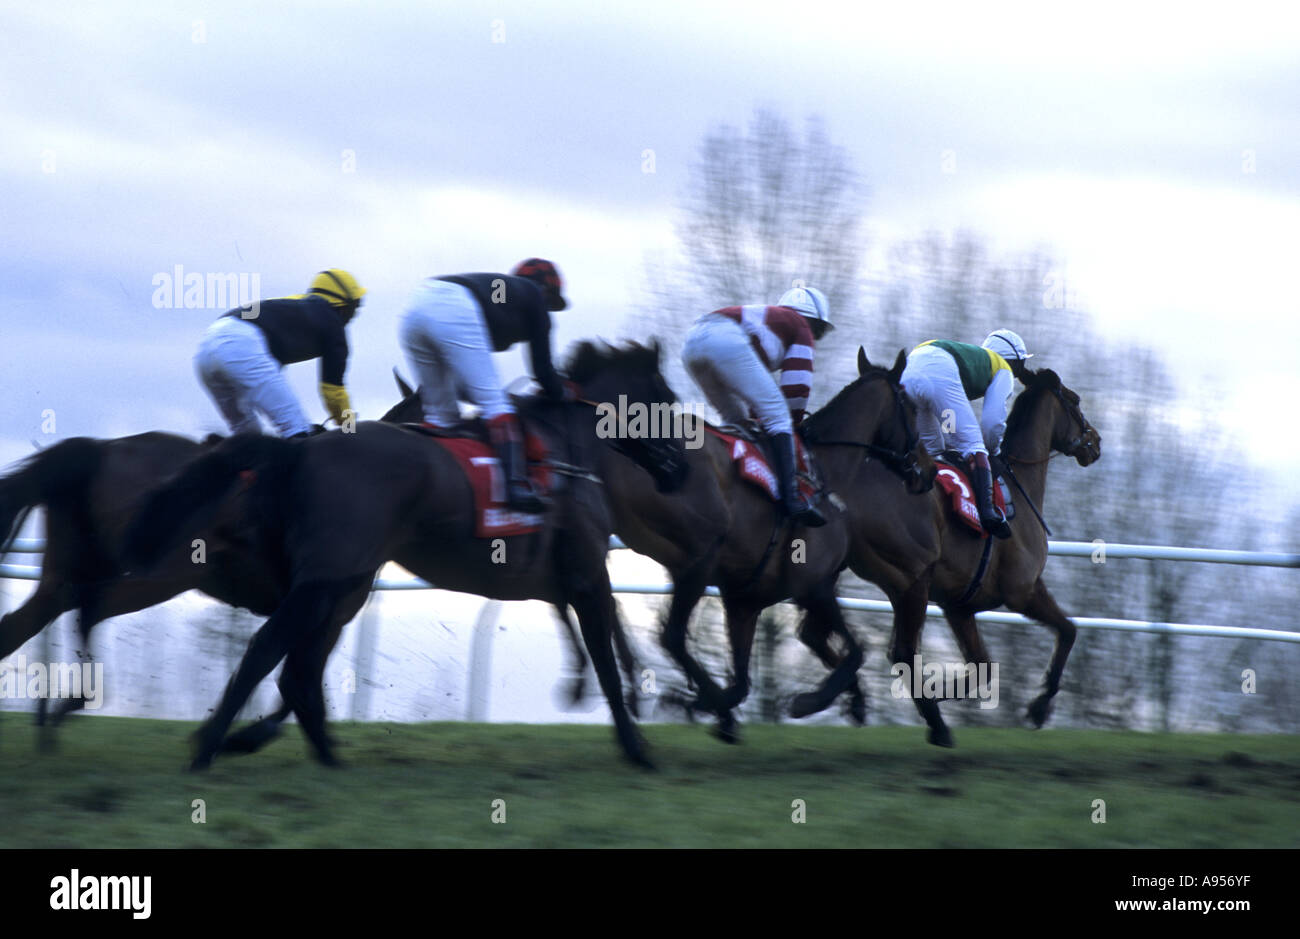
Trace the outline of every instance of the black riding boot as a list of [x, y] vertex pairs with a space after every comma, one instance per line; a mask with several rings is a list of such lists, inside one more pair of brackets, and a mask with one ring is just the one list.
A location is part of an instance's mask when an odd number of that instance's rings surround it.
[[490, 427], [492, 444], [496, 451], [506, 483], [506, 503], [509, 508], [531, 514], [537, 514], [546, 511], [547, 503], [536, 492], [526, 474], [526, 463], [523, 442], [514, 428], [499, 424]]
[[976, 502], [982, 525], [987, 532], [1001, 539], [1010, 538], [1012, 533], [1008, 522], [994, 506], [992, 487], [993, 483], [991, 471], [988, 467], [976, 464], [972, 468]]
[[787, 433], [771, 435], [775, 459], [775, 469], [782, 498], [782, 503], [788, 515], [796, 522], [808, 527], [819, 527], [825, 525], [827, 521], [817, 508], [806, 501], [799, 492], [796, 476], [796, 460], [793, 437]]

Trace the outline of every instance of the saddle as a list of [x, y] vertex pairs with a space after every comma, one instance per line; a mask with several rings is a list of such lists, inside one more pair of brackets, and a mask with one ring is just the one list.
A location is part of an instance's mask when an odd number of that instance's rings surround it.
[[[705, 429], [728, 445], [733, 464], [740, 477], [766, 493], [773, 502], [780, 502], [780, 493], [777, 476], [772, 468], [773, 458], [770, 442], [766, 435], [752, 426], [726, 425], [720, 428], [707, 423]], [[794, 436], [796, 455], [796, 477], [801, 495], [814, 504], [826, 489], [800, 436], [797, 432]]]
[[[950, 497], [950, 509], [975, 532], [982, 536], [986, 534], [981, 523], [975, 501], [974, 492], [965, 463], [955, 451], [943, 451], [936, 460], [938, 467], [935, 481]], [[1003, 513], [1008, 522], [1014, 518], [1015, 509], [1004, 479], [998, 476], [993, 487], [994, 506]]]
[[[471, 486], [475, 507], [475, 537], [483, 538], [502, 537], [534, 533], [542, 528], [543, 516], [516, 511], [505, 505], [505, 481], [495, 450], [490, 444], [486, 422], [477, 417], [446, 427], [437, 427], [428, 423], [398, 425], [404, 429], [432, 438], [456, 459]], [[552, 491], [552, 474], [548, 460], [549, 452], [543, 439], [520, 421], [525, 437], [525, 451], [529, 477], [539, 494], [546, 495]]]

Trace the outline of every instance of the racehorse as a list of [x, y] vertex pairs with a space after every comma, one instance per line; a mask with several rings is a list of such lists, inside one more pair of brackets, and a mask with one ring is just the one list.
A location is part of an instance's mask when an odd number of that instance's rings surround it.
[[[1043, 692], [1029, 705], [1028, 715], [1038, 728], [1046, 721], [1078, 629], [1060, 609], [1041, 577], [1047, 559], [1047, 527], [1037, 518], [1044, 499], [1049, 458], [1060, 452], [1086, 467], [1100, 458], [1100, 435], [1081, 412], [1079, 395], [1063, 385], [1057, 373], [1045, 369], [1027, 374], [1026, 387], [1013, 406], [1004, 436], [1002, 456], [1023, 489], [1025, 501], [1011, 523], [1013, 535], [1007, 540], [994, 539], [983, 580], [973, 587], [985, 542], [966, 527], [948, 507], [948, 496], [937, 487], [929, 500], [889, 496], [887, 470], [873, 461], [864, 462], [837, 491], [848, 507], [852, 537], [848, 564], [855, 574], [881, 587], [895, 610], [890, 660], [913, 667], [929, 600], [940, 606], [968, 663], [989, 663], [989, 655], [977, 630], [976, 613], [1002, 606], [1049, 626], [1056, 634], [1055, 648], [1045, 676]], [[912, 696], [928, 727], [928, 742], [942, 746], [954, 745], [935, 698]], [[836, 629], [835, 622], [805, 622], [804, 629], [824, 635]], [[805, 707], [794, 714], [797, 718], [814, 712]]]
[[[126, 556], [144, 571], [168, 554], [246, 473], [254, 473], [251, 491], [265, 510], [258, 518], [259, 536], [274, 543], [285, 573], [284, 599], [254, 638], [212, 717], [199, 729], [193, 769], [205, 768], [221, 747], [231, 722], [255, 686], [283, 657], [287, 660], [279, 683], [287, 705], [295, 710], [318, 758], [329, 766], [337, 762], [326, 731], [322, 678], [325, 659], [338, 636], [338, 625], [351, 619], [364, 601], [375, 572], [385, 561], [395, 561], [436, 586], [497, 599], [539, 599], [576, 611], [583, 637], [614, 719], [616, 736], [629, 760], [649, 766], [640, 737], [623, 701], [611, 641], [617, 618], [604, 561], [612, 523], [601, 479], [613, 452], [597, 434], [595, 401], [625, 400], [648, 408], [669, 406], [674, 399], [658, 370], [659, 348], [634, 345], [618, 349], [582, 343], [566, 368], [587, 401], [557, 403], [521, 398], [520, 415], [545, 441], [562, 480], [537, 532], [503, 538], [504, 552], [487, 539], [474, 538], [474, 504], [469, 484], [454, 457], [442, 447], [409, 430], [376, 422], [359, 423], [354, 434], [328, 434], [293, 442], [264, 437], [235, 437], [194, 461], [171, 482], [150, 494], [127, 536]], [[680, 440], [610, 440], [634, 455], [664, 489], [679, 487], [688, 474]]]
[[[40, 579], [33, 594], [17, 609], [0, 618], [0, 660], [6, 657], [68, 610], [78, 610], [78, 628], [86, 650], [93, 627], [107, 618], [141, 610], [194, 588], [220, 600], [267, 616], [279, 602], [279, 589], [257, 543], [239, 533], [239, 520], [248, 505], [243, 493], [235, 494], [217, 515], [210, 531], [202, 532], [206, 563], [194, 563], [189, 554], [177, 555], [145, 578], [127, 576], [119, 561], [124, 531], [145, 493], [168, 478], [178, 468], [222, 439], [214, 435], [202, 443], [169, 433], [151, 432], [114, 439], [70, 438], [28, 458], [17, 470], [0, 480], [0, 533], [6, 553], [31, 508], [43, 506], [46, 514], [46, 542]], [[61, 699], [41, 740], [47, 745], [53, 741], [49, 733], [69, 711], [85, 706], [82, 698]], [[45, 723], [45, 699], [39, 700], [38, 722]]]
[[[737, 740], [733, 711], [749, 692], [749, 660], [758, 616], [769, 605], [791, 598], [820, 624], [841, 637], [846, 653], [836, 657], [821, 635], [809, 634], [815, 651], [834, 671], [809, 698], [823, 707], [856, 682], [856, 672], [862, 661], [862, 650], [843, 622], [834, 587], [849, 550], [849, 518], [840, 508], [827, 509], [828, 524], [818, 529], [792, 525], [777, 503], [735, 472], [730, 445], [712, 433], [702, 433], [703, 446], [686, 451], [691, 470], [681, 491], [666, 493], [644, 486], [644, 473], [628, 458], [615, 460], [605, 476], [617, 534], [627, 546], [665, 566], [674, 586], [660, 641], [689, 678], [698, 696], [692, 707], [718, 715], [717, 736], [730, 743]], [[832, 492], [869, 453], [881, 460], [897, 498], [929, 490], [935, 470], [918, 446], [913, 406], [904, 399], [899, 381], [906, 359], [901, 351], [892, 369], [871, 365], [859, 349], [859, 377], [803, 424], [817, 464]], [[722, 597], [732, 652], [732, 683], [723, 690], [689, 652], [686, 639], [690, 615], [709, 584], [717, 586]], [[852, 705], [866, 718], [859, 690]]]

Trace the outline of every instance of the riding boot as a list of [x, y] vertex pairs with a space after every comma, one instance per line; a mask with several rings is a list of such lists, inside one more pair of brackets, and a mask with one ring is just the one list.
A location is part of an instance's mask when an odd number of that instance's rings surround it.
[[489, 435], [493, 447], [496, 451], [506, 483], [506, 505], [512, 509], [531, 514], [537, 514], [546, 510], [547, 502], [537, 494], [526, 474], [526, 463], [523, 440], [514, 415], [506, 414], [488, 421]]
[[986, 531], [995, 536], [1003, 539], [1010, 538], [1012, 533], [1010, 525], [994, 505], [992, 487], [993, 483], [991, 469], [986, 465], [973, 462], [972, 469], [976, 501], [981, 523]]
[[817, 508], [805, 500], [799, 492], [796, 476], [796, 460], [793, 437], [790, 433], [771, 434], [775, 460], [775, 468], [782, 499], [783, 507], [792, 520], [808, 527], [819, 527], [825, 525], [827, 521]]

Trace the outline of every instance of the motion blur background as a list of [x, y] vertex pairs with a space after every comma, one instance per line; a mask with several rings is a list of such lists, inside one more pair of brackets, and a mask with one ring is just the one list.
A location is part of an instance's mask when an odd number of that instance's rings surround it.
[[[858, 345], [878, 362], [931, 337], [979, 342], [991, 328], [1010, 327], [1074, 390], [1104, 439], [1102, 461], [1085, 470], [1063, 460], [1051, 469], [1045, 512], [1057, 539], [1295, 551], [1300, 514], [1294, 373], [1300, 350], [1293, 260], [1300, 221], [1296, 19], [1269, 5], [1191, 12], [1185, 6], [1089, 4], [1085, 15], [1035, 6], [664, 3], [648, 4], [44, 3], [0, 12], [0, 315], [1, 465], [70, 435], [113, 437], [157, 428], [196, 436], [224, 429], [190, 362], [200, 334], [228, 305], [158, 304], [159, 275], [257, 275], [262, 298], [300, 293], [320, 268], [346, 267], [371, 291], [352, 329], [348, 384], [361, 417], [377, 417], [396, 398], [389, 371], [402, 361], [395, 328], [408, 292], [425, 275], [507, 268], [532, 254], [557, 261], [572, 308], [556, 317], [556, 357], [577, 337], [664, 337], [670, 382], [687, 403], [700, 398], [676, 359], [681, 334], [697, 315], [731, 303], [772, 301], [797, 278], [826, 290], [838, 328], [819, 346], [813, 408], [851, 379]], [[1053, 725], [1296, 731], [1298, 649], [1279, 643], [1084, 631], [1069, 665]], [[469, 713], [467, 661], [479, 600], [440, 592], [378, 596], [329, 664], [333, 716], [389, 720], [459, 719]], [[196, 719], [213, 703], [255, 623], [200, 598], [190, 597], [100, 626], [94, 652], [107, 665], [107, 712]], [[1295, 572], [1136, 560], [1050, 560], [1046, 577], [1066, 612], [1082, 615], [1294, 629]], [[543, 604], [514, 604], [496, 622], [485, 716], [495, 720], [605, 720], [604, 706], [571, 716], [551, 703], [564, 651]], [[1050, 654], [1046, 630], [999, 625], [985, 630], [1003, 682], [1000, 708], [948, 707], [954, 723], [1017, 723]], [[786, 698], [822, 674], [794, 640], [787, 610], [766, 620], [748, 719], [776, 719]], [[913, 707], [888, 695], [886, 618], [853, 614], [849, 621], [868, 643], [873, 722], [915, 722]], [[623, 598], [624, 617], [663, 690], [681, 679], [656, 653], [657, 599]], [[694, 630], [701, 655], [724, 671], [717, 610], [706, 602]], [[76, 655], [67, 623], [22, 651], [33, 659]], [[660, 579], [658, 567], [621, 552], [611, 557], [616, 580]], [[287, 369], [300, 400], [319, 418], [314, 365]], [[503, 383], [525, 372], [519, 351], [497, 356]], [[942, 630], [930, 625], [927, 652], [956, 657]], [[5, 609], [19, 602], [31, 585], [4, 582]], [[1240, 693], [1245, 668], [1258, 673], [1257, 694]], [[880, 596], [846, 577], [844, 596]]]

